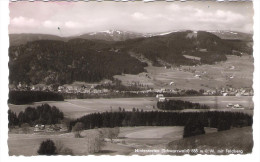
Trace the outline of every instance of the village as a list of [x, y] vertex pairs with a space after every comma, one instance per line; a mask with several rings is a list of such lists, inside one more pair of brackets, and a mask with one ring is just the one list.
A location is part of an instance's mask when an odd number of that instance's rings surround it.
[[168, 89], [164, 88], [156, 89], [152, 88], [143, 90], [127, 91], [120, 91], [116, 89], [96, 88], [98, 86], [93, 84], [91, 85], [83, 85], [79, 86], [65, 85], [61, 86], [47, 85], [28, 85], [19, 83], [17, 86], [11, 86], [9, 87], [10, 91], [41, 91], [52, 92], [56, 92], [64, 94], [102, 94], [117, 93], [121, 94], [123, 93], [144, 94], [152, 93], [159, 94], [157, 93], [176, 95], [176, 96], [181, 95], [186, 95], [207, 96], [253, 96], [254, 94], [253, 89], [251, 88], [224, 88], [209, 90], [200, 89], [199, 91], [192, 90], [176, 89], [178, 88], [172, 89]]

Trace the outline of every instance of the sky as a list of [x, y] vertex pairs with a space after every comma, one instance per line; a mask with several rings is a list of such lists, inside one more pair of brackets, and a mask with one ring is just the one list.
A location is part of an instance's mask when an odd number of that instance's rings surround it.
[[34, 2], [25, 1], [21, 2], [9, 2], [10, 18], [9, 33], [37, 33], [50, 34], [64, 36], [70, 36], [93, 32], [108, 30], [119, 30], [136, 32], [141, 33], [160, 33], [179, 30], [224, 30], [237, 31], [249, 33], [253, 33], [253, 16], [254, 14], [252, 2], [201, 2], [164, 2], [166, 1], [148, 3], [142, 2], [112, 2], [114, 1], [106, 2], [68, 2], [64, 1], [60, 2]]

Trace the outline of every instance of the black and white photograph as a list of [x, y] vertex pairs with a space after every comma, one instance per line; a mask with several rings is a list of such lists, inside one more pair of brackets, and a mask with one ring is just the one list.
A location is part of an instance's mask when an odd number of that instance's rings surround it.
[[8, 145], [8, 156], [56, 156], [121, 155], [125, 156], [134, 155], [148, 156], [155, 155], [171, 155], [171, 157], [186, 155], [252, 155], [255, 144], [253, 136], [254, 114], [255, 103], [253, 99], [255, 91], [253, 87], [254, 79], [254, 1], [219, 2], [215, 1], [156, 1], [152, 2], [134, 1], [125, 2], [105, 1], [76, 1], [10, 1], [8, 5], [9, 9], [8, 41], [8, 76], [2, 76], [8, 78], [8, 97], [6, 113], [8, 121], [5, 127], [8, 131], [6, 144]]

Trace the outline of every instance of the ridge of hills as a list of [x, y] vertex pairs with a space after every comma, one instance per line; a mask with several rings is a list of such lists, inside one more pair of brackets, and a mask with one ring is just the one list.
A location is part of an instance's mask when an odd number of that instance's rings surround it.
[[[20, 33], [22, 34], [9, 34], [10, 44], [11, 46], [16, 45], [26, 44], [28, 42], [39, 40], [58, 40], [67, 41], [73, 39], [79, 38], [93, 40], [117, 41], [124, 41], [129, 39], [142, 38], [147, 38], [157, 36], [162, 36], [178, 32], [184, 32], [180, 30], [157, 33], [148, 33], [144, 34], [140, 33], [126, 31], [114, 30], [107, 30], [105, 31], [94, 32], [82, 34], [81, 35], [64, 37], [56, 35], [46, 34]], [[216, 35], [222, 39], [239, 40], [248, 41], [252, 41], [253, 34], [238, 32], [231, 31], [218, 30], [214, 31], [206, 31], [215, 35]]]
[[[11, 84], [17, 84], [21, 82], [29, 84], [36, 84], [40, 83], [49, 84], [66, 84], [74, 81], [97, 82], [106, 79], [113, 79], [113, 75], [130, 74], [137, 74], [145, 71], [146, 63], [137, 58], [142, 56], [151, 61], [152, 65], [157, 66], [164, 66], [166, 63], [175, 66], [185, 65], [212, 64], [219, 61], [226, 61], [226, 55], [240, 55], [245, 53], [252, 54], [252, 46], [247, 41], [239, 40], [228, 40], [222, 39], [211, 33], [203, 31], [179, 31], [165, 34], [148, 37], [133, 35], [126, 37], [117, 38], [122, 41], [94, 39], [88, 39], [84, 36], [77, 38], [70, 39], [49, 35], [31, 35], [31, 39], [24, 40], [25, 44], [13, 45], [12, 44], [16, 44], [22, 35], [10, 35], [10, 39], [11, 45], [9, 51], [9, 65], [10, 73], [9, 78]], [[111, 32], [104, 32], [106, 35], [123, 34], [116, 31]], [[200, 59], [191, 59], [184, 56], [187, 55], [192, 56]]]

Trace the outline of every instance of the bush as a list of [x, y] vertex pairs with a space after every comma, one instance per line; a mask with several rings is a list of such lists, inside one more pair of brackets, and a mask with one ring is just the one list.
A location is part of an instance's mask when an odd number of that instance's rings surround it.
[[87, 138], [88, 142], [88, 152], [91, 153], [95, 153], [99, 152], [104, 145], [104, 133], [103, 135], [101, 130], [96, 130], [86, 137], [84, 138]]
[[120, 131], [119, 127], [114, 127], [116, 128], [109, 128], [108, 131], [108, 137], [111, 141], [111, 143], [113, 139], [118, 137], [118, 136], [120, 132]]
[[42, 142], [38, 151], [36, 152], [40, 155], [55, 155], [57, 154], [56, 149], [56, 147], [53, 141], [49, 139], [46, 139], [48, 140]]
[[110, 140], [112, 144], [113, 139], [117, 138], [120, 132], [120, 128], [119, 127], [116, 127], [112, 128], [103, 128], [99, 130], [100, 134], [102, 138], [106, 138], [110, 139]]
[[84, 124], [81, 122], [77, 122], [73, 128], [73, 132], [75, 132], [75, 137], [78, 138], [83, 137], [79, 134], [83, 131], [84, 127]]

